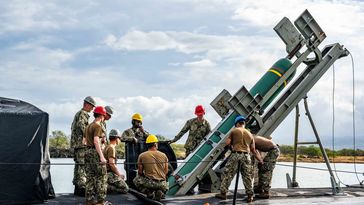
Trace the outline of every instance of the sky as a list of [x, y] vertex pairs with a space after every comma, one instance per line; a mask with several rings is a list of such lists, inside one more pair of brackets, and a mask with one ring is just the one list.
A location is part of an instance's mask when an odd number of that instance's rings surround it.
[[[200, 103], [206, 107], [206, 118], [213, 128], [221, 119], [209, 104], [224, 88], [233, 94], [243, 85], [250, 89], [277, 60], [286, 56], [285, 45], [272, 29], [285, 16], [293, 22], [307, 8], [325, 32], [327, 37], [321, 45], [320, 49], [329, 44], [339, 43], [345, 46], [353, 56], [354, 68], [350, 57], [342, 58], [335, 63], [335, 68], [330, 68], [308, 94], [310, 110], [317, 129], [326, 147], [331, 147], [333, 132], [336, 147], [344, 147], [353, 148], [353, 114], [355, 122], [356, 147], [364, 148], [364, 110], [363, 99], [364, 73], [363, 67], [364, 23], [364, 2], [343, 0], [329, 1], [290, 0], [268, 1], [244, 0], [202, 0], [106, 1], [83, 0], [73, 1], [15, 1], [0, 4], [0, 96], [24, 100], [49, 113], [50, 117], [49, 130], [61, 130], [69, 134], [74, 114], [81, 108], [83, 99], [88, 95], [96, 97], [98, 105], [110, 105], [116, 110], [108, 124], [108, 129], [116, 128], [122, 130], [129, 128], [132, 114], [137, 112], [142, 114], [144, 128], [151, 133], [173, 138], [179, 131], [187, 120], [194, 117], [194, 107]], [[293, 144], [295, 117], [292, 113], [282, 123], [271, 136], [278, 144]], [[312, 141], [314, 137], [301, 104], [299, 136], [302, 141]], [[333, 80], [335, 78], [335, 97], [333, 98]], [[186, 135], [178, 142], [183, 144], [186, 139]], [[353, 101], [355, 106], [353, 113]]]

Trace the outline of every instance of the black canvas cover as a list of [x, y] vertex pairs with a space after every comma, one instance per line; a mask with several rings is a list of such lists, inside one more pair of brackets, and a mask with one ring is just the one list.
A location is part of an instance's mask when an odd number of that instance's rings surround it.
[[51, 183], [50, 168], [50, 157], [48, 147], [48, 125], [49, 117], [47, 113], [28, 103], [22, 101], [0, 97], [0, 187], [0, 204], [19, 204], [42, 203], [49, 198], [54, 197], [54, 191]]

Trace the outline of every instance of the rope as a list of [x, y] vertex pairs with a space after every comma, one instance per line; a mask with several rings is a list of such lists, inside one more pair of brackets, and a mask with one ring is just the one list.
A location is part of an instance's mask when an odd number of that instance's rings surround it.
[[[356, 128], [355, 123], [356, 125], [355, 116], [355, 73], [354, 60], [352, 55], [349, 51], [350, 58], [351, 56], [352, 70], [352, 108], [353, 116], [352, 114], [353, 122], [353, 139], [354, 157], [354, 168], [355, 172], [357, 172], [356, 161]], [[356, 176], [356, 177], [360, 185], [363, 185], [364, 180], [360, 181], [360, 180], [357, 173]]]
[[[354, 60], [352, 55], [349, 51], [350, 58], [351, 56], [352, 70], [352, 118], [353, 124], [352, 122], [353, 142], [354, 155], [353, 157], [354, 163], [353, 161], [354, 167], [354, 172], [356, 176], [356, 178], [360, 185], [363, 185], [364, 181], [364, 180], [360, 181], [357, 170], [356, 161], [356, 140], [355, 111], [355, 73]], [[335, 174], [340, 183], [346, 186], [349, 186], [345, 184], [344, 184], [339, 177], [336, 171], [335, 154], [335, 91], [336, 85], [335, 70], [335, 66], [333, 63], [333, 86], [332, 103], [333, 101], [332, 108], [333, 115], [332, 130], [332, 145], [333, 155], [332, 159], [334, 167]]]
[[333, 82], [332, 99], [332, 149], [333, 153], [332, 157], [332, 161], [334, 168], [335, 175], [339, 182], [339, 184], [343, 184], [345, 186], [350, 186], [346, 184], [342, 182], [342, 181], [338, 175], [337, 172], [335, 160], [335, 90], [336, 86], [335, 71], [335, 64], [333, 64]]
[[[307, 166], [295, 166], [298, 168], [307, 169], [321, 171], [328, 171], [328, 169], [320, 168], [311, 167]], [[354, 174], [356, 173], [352, 171], [342, 170], [337, 170], [337, 172], [345, 173]], [[293, 165], [289, 165], [285, 164], [276, 163], [276, 165], [281, 166], [289, 167], [293, 167]], [[362, 174], [364, 175], [364, 171]]]
[[[87, 163], [14, 163], [0, 162], [0, 165], [44, 165], [63, 166], [76, 165], [76, 164], [80, 165], [84, 165]], [[214, 162], [220, 162], [224, 160], [214, 160], [216, 161], [210, 160], [205, 160], [197, 162], [182, 161], [178, 162], [179, 161], [169, 161], [170, 163], [189, 164], [193, 164], [205, 162], [207, 163]], [[329, 170], [324, 168], [320, 168], [305, 166], [297, 166], [295, 167], [306, 169], [308, 169], [320, 171], [327, 171]], [[134, 162], [119, 162], [114, 164], [121, 165], [135, 165], [138, 163]], [[345, 170], [336, 170], [337, 172], [353, 174], [358, 173], [358, 172], [349, 171]], [[276, 165], [281, 166], [289, 167], [293, 167], [293, 165], [286, 164], [276, 163]], [[152, 163], [145, 163], [148, 164], [155, 164], [155, 162], [150, 162]], [[359, 173], [362, 174], [364, 177], [364, 171], [363, 173]], [[164, 163], [166, 162], [161, 162]]]

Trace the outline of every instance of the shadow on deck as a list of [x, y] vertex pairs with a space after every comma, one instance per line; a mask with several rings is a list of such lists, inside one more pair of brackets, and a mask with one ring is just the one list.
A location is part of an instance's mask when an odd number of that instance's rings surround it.
[[[307, 204], [364, 204], [364, 187], [350, 187], [348, 188], [343, 188], [345, 194], [332, 195], [331, 188], [300, 188], [290, 189], [280, 188], [272, 189], [270, 199], [261, 200], [257, 199], [252, 204], [267, 205], [296, 204], [294, 205]], [[168, 205], [177, 205], [182, 204], [197, 205], [201, 205], [205, 204], [214, 205], [233, 204], [233, 194], [229, 192], [227, 200], [220, 200], [215, 198], [213, 193], [207, 193], [205, 194], [199, 194], [186, 196], [168, 197], [162, 201], [163, 204]], [[106, 199], [116, 205], [138, 205], [149, 204], [151, 203], [138, 199], [135, 195], [128, 193], [130, 194], [108, 195]], [[81, 197], [73, 196], [73, 194], [57, 194], [57, 197], [46, 202], [43, 204], [55, 205], [64, 204], [66, 205], [85, 204], [85, 199]], [[236, 204], [247, 204], [243, 201], [246, 196], [243, 190], [239, 190], [238, 193]]]

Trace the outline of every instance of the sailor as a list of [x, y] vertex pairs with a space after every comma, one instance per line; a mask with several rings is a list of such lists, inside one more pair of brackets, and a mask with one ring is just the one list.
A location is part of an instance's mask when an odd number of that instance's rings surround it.
[[253, 198], [252, 175], [252, 167], [251, 163], [250, 152], [255, 153], [255, 148], [254, 139], [252, 135], [245, 127], [245, 116], [237, 116], [235, 120], [235, 128], [232, 129], [228, 136], [226, 141], [226, 145], [231, 145], [232, 152], [224, 169], [222, 180], [220, 188], [220, 193], [215, 196], [221, 199], [227, 200], [227, 195], [228, 189], [232, 180], [237, 172], [238, 168], [238, 164], [240, 161], [240, 169], [245, 189], [245, 193], [247, 194], [247, 203], [252, 202]]
[[166, 176], [168, 172], [168, 159], [166, 155], [162, 152], [158, 151], [158, 138], [154, 135], [149, 135], [147, 138], [146, 143], [148, 150], [139, 155], [138, 160], [138, 174], [133, 181], [139, 191], [146, 194], [148, 198], [150, 198], [159, 201], [165, 196], [166, 191], [168, 191], [168, 184], [166, 180]]
[[195, 109], [195, 115], [198, 116], [187, 121], [181, 130], [170, 143], [173, 143], [179, 140], [185, 133], [189, 131], [189, 134], [186, 142], [184, 146], [186, 150], [186, 157], [196, 149], [204, 138], [205, 138], [205, 136], [211, 132], [211, 128], [209, 122], [205, 119], [204, 118], [205, 112], [205, 108], [201, 105], [197, 105]]
[[138, 158], [139, 154], [147, 150], [146, 146], [145, 141], [149, 134], [147, 131], [145, 131], [142, 125], [143, 123], [143, 118], [141, 114], [135, 112], [132, 116], [131, 124], [132, 122], [132, 127], [126, 130], [122, 133], [121, 141], [126, 142], [125, 145], [125, 151], [126, 155], [124, 167], [127, 173], [127, 181], [128, 185], [132, 188], [135, 188], [133, 183], [132, 181], [135, 177], [137, 174], [136, 172], [138, 167], [136, 163]]
[[121, 173], [117, 167], [116, 146], [119, 145], [121, 136], [120, 131], [116, 129], [112, 129], [109, 134], [109, 139], [110, 143], [106, 147], [103, 152], [104, 155], [107, 161], [107, 177], [108, 175], [107, 184], [108, 184], [107, 191], [111, 193], [119, 193], [126, 194], [128, 191], [128, 186], [124, 180], [125, 176], [121, 174]]
[[101, 204], [110, 204], [109, 202], [105, 201], [107, 188], [107, 172], [106, 163], [107, 161], [104, 156], [101, 148], [100, 139], [102, 138], [103, 134], [101, 123], [105, 119], [106, 113], [105, 108], [101, 106], [97, 106], [94, 110], [94, 114], [95, 120], [89, 125], [88, 125], [85, 131], [84, 139], [83, 139], [86, 145], [85, 159], [86, 179], [86, 205]]
[[107, 130], [106, 121], [107, 121], [112, 118], [110, 117], [113, 115], [113, 111], [114, 109], [110, 106], [105, 106], [105, 109], [107, 113], [105, 117], [105, 122], [104, 120], [101, 124], [103, 132], [103, 138], [101, 140], [101, 144], [102, 144], [101, 146], [103, 150], [106, 147], [107, 143]]
[[263, 152], [266, 152], [266, 155], [263, 160], [263, 163], [258, 163], [258, 186], [254, 188], [254, 192], [260, 194], [256, 197], [259, 198], [267, 199], [271, 196], [270, 195], [269, 191], [271, 187], [272, 175], [278, 158], [280, 154], [279, 146], [273, 142], [271, 137], [265, 138], [266, 137], [256, 136], [254, 138], [255, 146], [256, 150]]
[[140, 140], [142, 139], [144, 140], [148, 137], [149, 133], [146, 131], [144, 129], [142, 125], [143, 118], [141, 114], [137, 113], [134, 113], [132, 117], [132, 128], [130, 128], [124, 131], [122, 134], [121, 140], [125, 142], [132, 142], [136, 143]]
[[96, 104], [94, 98], [88, 95], [84, 100], [82, 109], [75, 114], [71, 127], [71, 148], [73, 148], [75, 165], [74, 170], [73, 185], [75, 186], [74, 193], [75, 195], [84, 196], [85, 192], [85, 188], [86, 180], [84, 162], [85, 148], [82, 143], [82, 139], [84, 134], [84, 130], [85, 130], [89, 123], [89, 115], [88, 113], [92, 111]]

